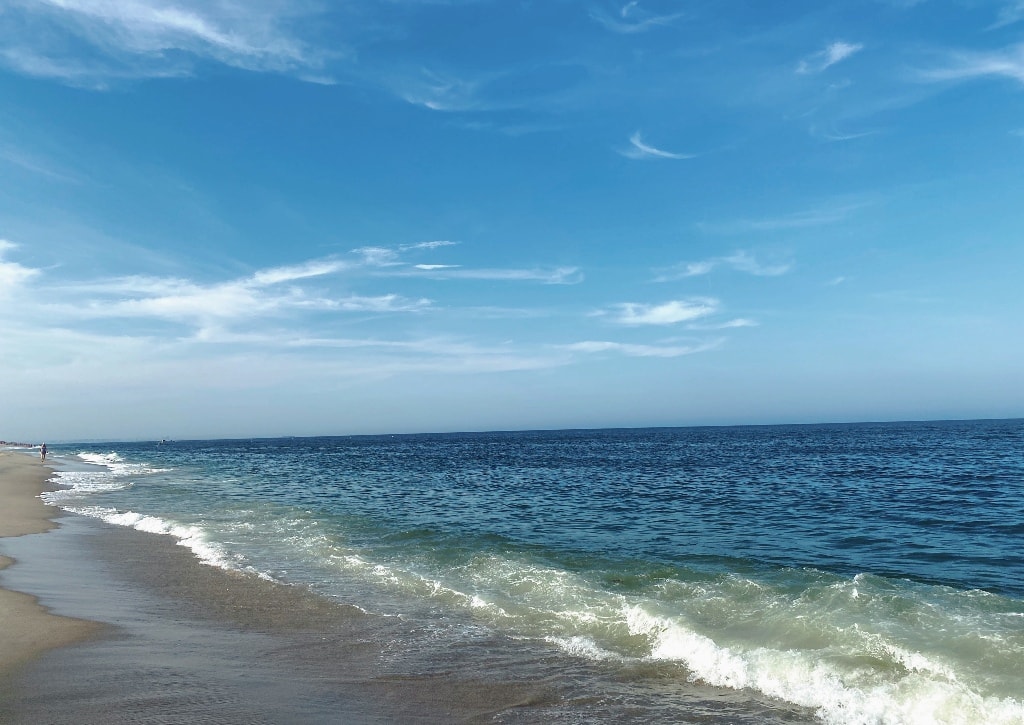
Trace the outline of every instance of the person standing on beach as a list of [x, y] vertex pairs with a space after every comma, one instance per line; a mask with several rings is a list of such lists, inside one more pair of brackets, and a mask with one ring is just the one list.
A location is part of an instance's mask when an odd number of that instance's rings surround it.
[[41, 461], [44, 462], [46, 457], [47, 451], [47, 447], [45, 443], [44, 442], [41, 446], [40, 453]]

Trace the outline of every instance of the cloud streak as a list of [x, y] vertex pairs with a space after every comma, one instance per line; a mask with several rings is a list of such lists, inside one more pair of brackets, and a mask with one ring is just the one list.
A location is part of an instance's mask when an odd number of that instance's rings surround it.
[[566, 350], [586, 354], [617, 353], [630, 357], [649, 357], [672, 358], [703, 352], [714, 349], [722, 344], [722, 338], [712, 341], [682, 345], [678, 344], [637, 344], [608, 341], [584, 341], [561, 346]]
[[780, 276], [789, 272], [793, 266], [791, 262], [767, 264], [758, 261], [756, 257], [747, 252], [741, 250], [729, 255], [696, 262], [686, 262], [661, 270], [654, 280], [658, 282], [666, 282], [709, 274], [719, 267], [726, 267], [736, 271], [758, 276]]
[[652, 159], [669, 159], [682, 160], [694, 158], [694, 154], [688, 154], [671, 152], [656, 148], [644, 142], [639, 130], [630, 137], [630, 146], [619, 151], [620, 154], [628, 158], [639, 160]]
[[405, 298], [397, 294], [324, 296], [300, 286], [299, 282], [335, 274], [351, 267], [338, 260], [316, 260], [300, 265], [276, 267], [258, 271], [249, 277], [216, 283], [204, 284], [173, 278], [130, 276], [77, 285], [69, 285], [59, 290], [76, 301], [48, 305], [49, 309], [67, 319], [145, 319], [198, 326], [200, 338], [209, 337], [209, 330], [221, 330], [223, 326], [302, 311], [366, 312], [375, 313], [418, 312], [430, 306], [430, 300]]
[[389, 78], [381, 79], [384, 85], [390, 87], [395, 94], [410, 104], [441, 112], [457, 112], [485, 110], [489, 107], [480, 100], [481, 82], [421, 68], [418, 73], [410, 75], [397, 74]]
[[1024, 42], [1006, 48], [989, 52], [953, 52], [944, 67], [924, 71], [921, 76], [928, 81], [946, 81], [969, 80], [988, 77], [1002, 77], [1011, 79], [1024, 84]]
[[570, 267], [519, 269], [482, 268], [476, 269], [464, 268], [459, 265], [415, 265], [416, 274], [434, 279], [459, 279], [466, 280], [538, 282], [551, 285], [568, 285], [577, 284], [583, 281], [583, 273], [576, 267]]
[[695, 297], [681, 300], [672, 300], [660, 304], [622, 303], [613, 306], [609, 312], [600, 314], [609, 314], [612, 322], [625, 326], [673, 325], [682, 322], [689, 322], [709, 316], [718, 311], [719, 303], [715, 298]]
[[812, 74], [822, 72], [840, 62], [849, 58], [863, 49], [863, 44], [857, 43], [848, 43], [844, 41], [837, 41], [828, 45], [825, 49], [806, 57], [799, 62], [796, 69], [797, 74]]
[[989, 26], [988, 30], [994, 30], [1018, 23], [1024, 19], [1024, 1], [1020, 0], [1015, 0], [1004, 5], [999, 11], [996, 22]]
[[789, 214], [758, 219], [741, 219], [723, 222], [700, 223], [696, 226], [703, 231], [725, 234], [743, 234], [753, 232], [765, 232], [809, 228], [833, 224], [844, 221], [856, 211], [866, 206], [865, 202], [840, 205], [829, 205]]
[[626, 4], [614, 15], [602, 10], [592, 10], [589, 17], [610, 31], [621, 34], [635, 34], [649, 31], [659, 27], [669, 26], [682, 17], [683, 13], [676, 13], [661, 15], [657, 15], [647, 12], [640, 7], [640, 3], [634, 0]]
[[9, 38], [2, 56], [5, 63], [19, 72], [76, 83], [102, 84], [117, 79], [189, 75], [193, 61], [204, 59], [247, 70], [307, 75], [313, 81], [327, 54], [306, 45], [286, 28], [300, 13], [287, 4], [265, 0], [246, 3], [243, 13], [237, 4], [226, 0], [180, 0], [171, 3], [166, 0], [40, 0], [33, 2], [22, 0], [6, 11], [19, 21], [20, 31]]
[[415, 276], [439, 280], [474, 280], [539, 282], [545, 284], [577, 284], [583, 281], [583, 272], [576, 266], [521, 268], [473, 268], [455, 263], [419, 263], [411, 264], [402, 258], [402, 252], [420, 250], [433, 250], [456, 245], [458, 243], [446, 241], [431, 241], [407, 245], [401, 245], [396, 248], [372, 246], [358, 248], [352, 251], [361, 257], [361, 264], [367, 267], [376, 268], [375, 274], [382, 276], [406, 277]]
[[22, 284], [39, 274], [39, 270], [28, 267], [15, 262], [4, 261], [7, 252], [17, 249], [17, 245], [4, 239], [0, 239], [0, 299], [12, 297]]

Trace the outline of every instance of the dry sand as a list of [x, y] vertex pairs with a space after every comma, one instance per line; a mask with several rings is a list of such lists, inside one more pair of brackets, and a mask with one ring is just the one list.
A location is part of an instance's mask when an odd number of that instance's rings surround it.
[[[101, 625], [83, 620], [54, 615], [49, 612], [31, 595], [0, 588], [0, 675], [48, 650], [88, 638], [98, 630]], [[46, 532], [55, 526], [52, 520], [57, 513], [55, 509], [44, 504], [39, 497], [51, 473], [50, 469], [27, 455], [3, 451], [0, 455], [0, 537], [14, 537]], [[10, 558], [0, 555], [0, 571], [15, 562]], [[0, 585], [4, 577], [0, 573]]]

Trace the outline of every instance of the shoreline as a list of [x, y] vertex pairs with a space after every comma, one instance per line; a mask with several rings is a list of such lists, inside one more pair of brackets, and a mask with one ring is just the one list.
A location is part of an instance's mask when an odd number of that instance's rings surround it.
[[[746, 691], [728, 691], [685, 681], [684, 673], [652, 675], [650, 664], [619, 665], [568, 656], [554, 645], [481, 630], [471, 637], [446, 637], [434, 622], [364, 611], [358, 602], [326, 597], [305, 589], [202, 563], [173, 537], [156, 535], [53, 509], [38, 499], [51, 471], [27, 455], [0, 455], [0, 505], [6, 510], [4, 531], [21, 533], [0, 538], [0, 551], [18, 562], [0, 573], [0, 603], [0, 618], [27, 604], [40, 639], [19, 647], [15, 665], [0, 674], [0, 721], [9, 724], [117, 725], [142, 722], [288, 723], [305, 724], [418, 722], [422, 723], [485, 722], [503, 723], [592, 722], [640, 723], [694, 721], [751, 725], [816, 722], [812, 712]], [[473, 626], [471, 621], [445, 620], [445, 627]], [[0, 631], [0, 653], [11, 650]], [[646, 684], [633, 687], [636, 673]]]
[[61, 513], [42, 502], [39, 497], [53, 473], [52, 469], [26, 455], [5, 451], [0, 453], [0, 675], [5, 675], [29, 663], [47, 651], [86, 640], [102, 630], [101, 623], [54, 614], [33, 595], [7, 588], [5, 584], [5, 570], [18, 561], [2, 553], [4, 544], [10, 538], [47, 533], [59, 525], [54, 521]]
[[445, 653], [446, 667], [434, 666], [431, 639], [399, 618], [378, 616], [310, 591], [203, 564], [172, 539], [61, 512], [38, 499], [53, 471], [30, 456], [0, 451], [0, 568], [0, 615], [0, 721], [15, 725], [39, 722], [108, 725], [170, 718], [176, 722], [275, 723], [512, 721], [535, 722], [544, 708], [561, 700], [557, 685], [493, 667], [480, 671], [477, 651]]

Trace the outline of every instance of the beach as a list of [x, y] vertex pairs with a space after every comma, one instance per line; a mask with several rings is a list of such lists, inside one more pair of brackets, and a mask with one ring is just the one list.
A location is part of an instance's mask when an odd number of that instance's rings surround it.
[[[90, 725], [149, 722], [176, 723], [581, 722], [689, 722], [786, 723], [815, 721], [809, 710], [693, 683], [680, 690], [679, 683], [643, 664], [625, 678], [620, 668], [565, 655], [557, 647], [524, 643], [518, 638], [482, 630], [452, 641], [416, 620], [376, 613], [254, 575], [203, 564], [174, 538], [111, 525], [86, 516], [64, 515], [38, 500], [50, 471], [28, 455], [0, 454], [0, 485], [4, 515], [0, 553], [15, 563], [0, 572], [3, 670], [0, 692], [0, 722]], [[637, 676], [649, 679], [640, 691], [629, 681]]]
[[[52, 614], [31, 595], [0, 588], [0, 676], [6, 676], [18, 667], [45, 651], [88, 638], [99, 630], [99, 624]], [[60, 512], [40, 501], [39, 495], [51, 473], [42, 463], [24, 455], [0, 452], [0, 538], [15, 537], [46, 532], [54, 526], [52, 519]], [[14, 563], [9, 557], [3, 556], [0, 549], [0, 571]]]
[[379, 645], [383, 638], [416, 640], [416, 633], [403, 632], [400, 624], [368, 616], [356, 608], [340, 606], [304, 591], [204, 565], [172, 541], [70, 515], [52, 523], [59, 510], [44, 505], [38, 497], [51, 471], [25, 454], [0, 453], [0, 551], [9, 567], [0, 574], [0, 662], [4, 684], [0, 690], [0, 722], [13, 723], [217, 722], [222, 723], [434, 722], [491, 720], [494, 714], [551, 697], [545, 683], [498, 682], [469, 669], [465, 677], [447, 673], [381, 671]]

